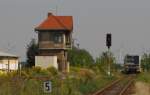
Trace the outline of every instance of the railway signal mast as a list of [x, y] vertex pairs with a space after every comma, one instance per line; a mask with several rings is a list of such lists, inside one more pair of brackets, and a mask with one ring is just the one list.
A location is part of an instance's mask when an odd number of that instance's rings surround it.
[[106, 36], [106, 45], [108, 48], [108, 75], [111, 75], [111, 64], [110, 59], [111, 61], [110, 57], [111, 58], [110, 50], [111, 44], [111, 33], [107, 33]]

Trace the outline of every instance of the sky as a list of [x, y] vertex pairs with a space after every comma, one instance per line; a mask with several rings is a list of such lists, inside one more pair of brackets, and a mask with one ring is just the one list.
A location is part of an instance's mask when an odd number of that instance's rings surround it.
[[149, 53], [150, 51], [150, 10], [150, 0], [0, 0], [0, 51], [3, 51], [15, 54], [19, 56], [21, 61], [24, 61], [26, 58], [26, 49], [28, 44], [32, 38], [37, 38], [37, 34], [35, 33], [34, 28], [38, 25], [47, 17], [47, 12], [51, 12], [55, 15], [69, 15], [73, 16], [74, 25], [73, 34], [73, 38], [76, 39], [76, 43], [79, 43], [81, 48], [87, 49], [93, 56], [95, 58], [101, 54], [102, 52], [107, 50], [105, 38], [107, 33], [112, 33], [112, 45], [111, 50], [114, 54], [119, 62], [121, 62], [122, 56], [128, 53], [131, 54], [137, 54], [141, 55], [145, 52]]

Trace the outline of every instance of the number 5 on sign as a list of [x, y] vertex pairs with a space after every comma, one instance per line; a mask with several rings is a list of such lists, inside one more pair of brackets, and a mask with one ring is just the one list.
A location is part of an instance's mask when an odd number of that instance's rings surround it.
[[44, 92], [46, 93], [50, 93], [52, 91], [51, 82], [52, 81], [45, 81], [43, 87], [44, 85]]

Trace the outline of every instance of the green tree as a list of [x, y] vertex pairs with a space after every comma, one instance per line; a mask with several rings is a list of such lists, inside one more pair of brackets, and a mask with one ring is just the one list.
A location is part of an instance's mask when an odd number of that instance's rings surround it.
[[38, 44], [37, 44], [35, 39], [30, 40], [32, 41], [27, 45], [27, 50], [26, 54], [27, 58], [27, 65], [25, 66], [30, 67], [35, 66], [35, 57], [38, 53]]
[[141, 66], [144, 72], [145, 71], [150, 71], [150, 54], [143, 53], [145, 54], [142, 55], [141, 62]]
[[80, 49], [75, 47], [73, 47], [73, 49], [68, 52], [68, 59], [70, 63], [70, 65], [74, 66], [83, 67], [88, 67], [92, 65], [93, 63], [94, 65], [94, 60], [90, 53], [84, 49]]

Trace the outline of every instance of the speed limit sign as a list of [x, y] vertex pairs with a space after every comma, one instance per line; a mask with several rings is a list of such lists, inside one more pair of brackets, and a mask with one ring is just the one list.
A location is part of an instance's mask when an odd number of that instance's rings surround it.
[[43, 84], [45, 94], [46, 93], [50, 93], [52, 90], [52, 88], [51, 81], [45, 81]]

